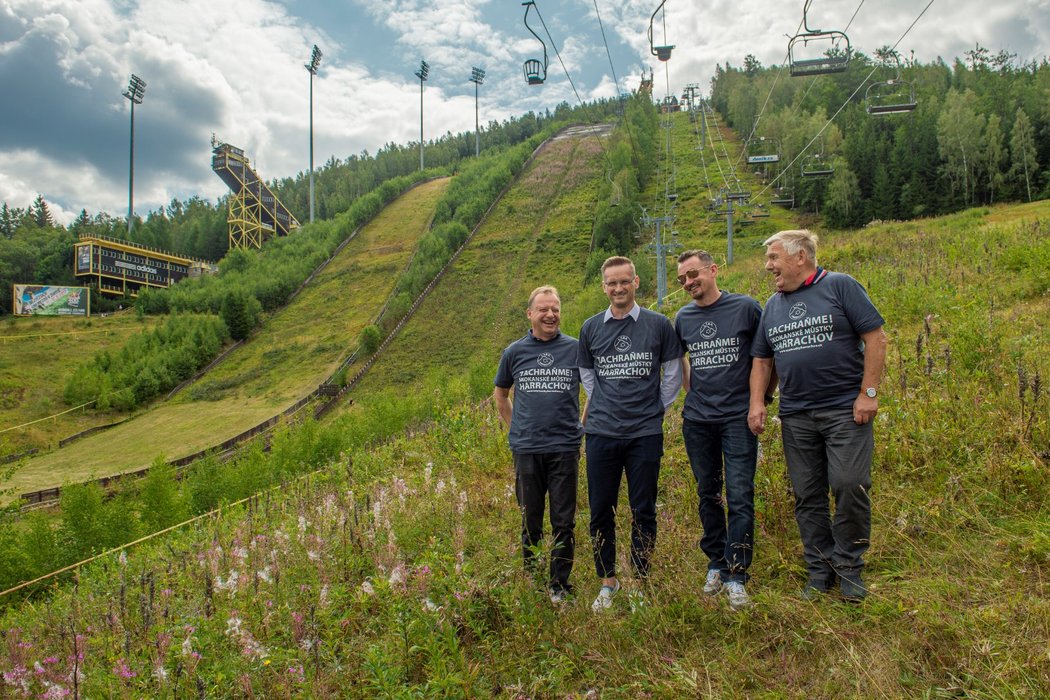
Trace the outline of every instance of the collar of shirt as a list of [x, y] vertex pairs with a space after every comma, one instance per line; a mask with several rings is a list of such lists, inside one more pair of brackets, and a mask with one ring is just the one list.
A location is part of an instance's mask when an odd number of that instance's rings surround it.
[[544, 340], [535, 336], [531, 327], [528, 331], [528, 335], [531, 340], [535, 342], [542, 343], [547, 343], [557, 339], [561, 334], [559, 329], [554, 336], [548, 340]]
[[[640, 308], [636, 302], [627, 314], [632, 320], [637, 321], [640, 315]], [[605, 313], [603, 319], [603, 323], [615, 318], [612, 313], [611, 305]]]

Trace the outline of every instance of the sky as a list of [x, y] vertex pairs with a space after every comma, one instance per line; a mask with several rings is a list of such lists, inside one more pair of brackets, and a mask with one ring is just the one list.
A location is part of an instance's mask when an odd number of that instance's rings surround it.
[[[67, 225], [82, 209], [126, 217], [128, 204], [130, 103], [123, 95], [132, 72], [147, 83], [143, 103], [135, 107], [135, 212], [142, 217], [172, 201], [197, 195], [214, 202], [226, 189], [209, 167], [213, 137], [244, 149], [263, 179], [290, 177], [309, 169], [310, 75], [305, 67], [315, 43], [324, 54], [313, 84], [314, 164], [377, 151], [386, 144], [419, 143], [420, 83], [414, 74], [423, 59], [431, 66], [423, 92], [423, 140], [475, 129], [475, 85], [469, 81], [472, 66], [486, 70], [476, 103], [482, 125], [568, 102], [574, 104], [637, 89], [642, 72], [655, 71], [655, 96], [678, 94], [690, 83], [707, 93], [716, 63], [740, 66], [750, 53], [765, 66], [785, 64], [787, 43], [802, 21], [804, 0], [667, 0], [655, 17], [654, 44], [676, 46], [665, 64], [651, 55], [647, 29], [660, 0], [537, 0], [528, 22], [545, 41], [550, 62], [545, 85], [527, 86], [521, 67], [526, 58], [542, 59], [543, 48], [524, 26], [521, 0], [0, 0], [0, 201], [25, 208], [41, 193], [57, 221]], [[813, 0], [808, 15], [810, 28], [846, 30], [853, 46], [869, 55], [878, 47], [899, 43], [897, 50], [922, 62], [961, 57], [977, 43], [995, 53], [1004, 48], [1025, 62], [1050, 56], [1050, 0], [934, 0], [915, 23], [928, 0]]]

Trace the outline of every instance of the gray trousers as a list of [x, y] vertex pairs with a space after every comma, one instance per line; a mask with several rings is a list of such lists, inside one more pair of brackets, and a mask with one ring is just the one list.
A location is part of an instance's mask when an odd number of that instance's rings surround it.
[[[836, 575], [860, 572], [864, 564], [863, 555], [870, 545], [871, 509], [870, 498], [873, 445], [873, 428], [871, 423], [857, 425], [853, 420], [852, 407], [805, 410], [781, 417], [784, 453], [795, 498], [795, 514], [803, 546], [803, 554], [810, 580], [818, 584], [833, 585]], [[833, 518], [830, 512], [829, 491], [834, 498], [835, 510]]]

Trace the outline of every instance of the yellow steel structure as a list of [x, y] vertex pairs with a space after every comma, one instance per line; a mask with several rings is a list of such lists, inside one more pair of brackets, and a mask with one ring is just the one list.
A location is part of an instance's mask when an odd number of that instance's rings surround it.
[[250, 163], [243, 150], [227, 144], [219, 142], [213, 146], [212, 170], [229, 186], [232, 192], [228, 202], [229, 248], [260, 248], [270, 237], [287, 235], [300, 224], [251, 167]]

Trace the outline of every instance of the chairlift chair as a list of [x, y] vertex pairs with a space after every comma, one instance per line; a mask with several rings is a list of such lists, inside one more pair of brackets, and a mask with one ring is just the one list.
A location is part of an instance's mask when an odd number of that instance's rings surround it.
[[648, 31], [648, 37], [652, 55], [656, 56], [659, 60], [665, 62], [670, 59], [674, 45], [664, 46], [655, 46], [653, 37], [655, 17], [664, 6], [666, 0], [661, 0], [660, 4], [652, 14]]
[[772, 137], [768, 137], [762, 136], [757, 139], [757, 144], [764, 144], [768, 141], [776, 147], [772, 147], [758, 148], [752, 147], [753, 152], [747, 156], [747, 164], [757, 164], [778, 163], [780, 159], [780, 149], [779, 140]]
[[524, 18], [524, 24], [529, 31], [543, 47], [543, 59], [542, 63], [537, 59], [529, 59], [524, 62], [523, 67], [523, 72], [526, 82], [530, 85], [542, 85], [545, 81], [547, 76], [548, 60], [546, 45], [543, 41], [529, 25], [527, 20], [529, 11], [534, 5], [534, 0], [528, 0], [521, 4], [526, 7]]
[[832, 175], [834, 171], [831, 161], [822, 154], [815, 154], [804, 157], [801, 164], [801, 177], [824, 177]]
[[795, 202], [793, 189], [789, 187], [774, 188], [774, 193], [770, 200], [770, 203], [775, 205], [782, 206], [789, 208], [793, 208]]
[[896, 76], [888, 81], [874, 83], [867, 88], [865, 95], [866, 111], [871, 115], [876, 116], [913, 112], [917, 105], [915, 95], [914, 86], [901, 78], [900, 58], [893, 51], [893, 56], [896, 62]]
[[[812, 0], [806, 0], [804, 7], [804, 32], [790, 39], [788, 48], [789, 72], [793, 77], [838, 73], [844, 72], [847, 68], [852, 51], [848, 36], [842, 31], [813, 29], [808, 26], [808, 10]], [[810, 47], [811, 42], [820, 47], [828, 46], [822, 54], [816, 54]], [[840, 48], [844, 42], [845, 48]]]

